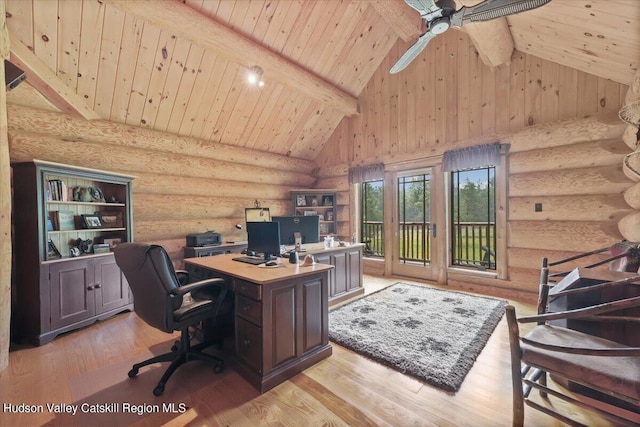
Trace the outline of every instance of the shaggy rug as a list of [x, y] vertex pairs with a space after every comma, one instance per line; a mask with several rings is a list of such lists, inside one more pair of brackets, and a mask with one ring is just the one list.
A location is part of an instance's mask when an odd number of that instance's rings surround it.
[[416, 378], [448, 391], [457, 391], [505, 311], [506, 301], [431, 288], [426, 286], [398, 282], [388, 287], [330, 311], [329, 316], [329, 337], [331, 341]]

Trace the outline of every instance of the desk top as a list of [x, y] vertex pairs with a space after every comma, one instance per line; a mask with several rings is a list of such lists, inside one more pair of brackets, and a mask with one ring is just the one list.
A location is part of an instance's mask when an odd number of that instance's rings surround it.
[[241, 254], [224, 254], [220, 255], [206, 257], [188, 258], [184, 259], [184, 263], [194, 265], [255, 283], [260, 284], [266, 284], [292, 278], [300, 277], [334, 269], [332, 265], [317, 263], [311, 266], [304, 267], [299, 264], [290, 264], [286, 258], [279, 258], [278, 262], [282, 263], [283, 267], [263, 267], [232, 260]]

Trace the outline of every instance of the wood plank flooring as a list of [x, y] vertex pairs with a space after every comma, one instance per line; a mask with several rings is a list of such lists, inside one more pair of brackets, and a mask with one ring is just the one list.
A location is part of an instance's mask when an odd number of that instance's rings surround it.
[[[177, 334], [171, 336], [149, 327], [133, 313], [126, 313], [59, 337], [49, 344], [39, 347], [17, 347], [11, 351], [9, 366], [0, 376], [0, 426], [72, 425], [197, 426], [505, 426], [511, 425], [511, 388], [508, 334], [504, 317], [456, 394], [448, 393], [378, 364], [333, 343], [333, 355], [264, 394], [260, 394], [235, 372], [230, 361], [224, 371], [217, 375], [208, 367], [198, 362], [192, 362], [180, 368], [169, 382], [162, 397], [153, 397], [152, 390], [167, 364], [143, 368], [135, 379], [128, 379], [127, 373], [133, 363], [168, 350]], [[526, 407], [525, 425], [530, 426], [558, 426], [563, 424]], [[366, 294], [380, 289], [402, 279], [365, 276]], [[48, 412], [47, 404], [79, 405], [75, 415]], [[512, 301], [520, 315], [535, 313], [534, 304]], [[10, 412], [8, 405], [29, 405], [36, 413]], [[585, 417], [585, 424], [596, 426], [608, 425], [601, 420]]]

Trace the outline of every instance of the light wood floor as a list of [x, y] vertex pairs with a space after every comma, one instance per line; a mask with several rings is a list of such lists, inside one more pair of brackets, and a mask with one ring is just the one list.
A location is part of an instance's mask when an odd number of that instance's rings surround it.
[[[456, 394], [447, 393], [385, 367], [334, 344], [333, 355], [266, 393], [261, 395], [233, 370], [232, 363], [219, 375], [202, 362], [192, 362], [180, 368], [169, 382], [162, 397], [154, 397], [151, 391], [167, 364], [144, 368], [135, 379], [128, 379], [127, 373], [133, 363], [168, 350], [177, 335], [171, 336], [149, 327], [133, 313], [124, 313], [107, 320], [57, 338], [47, 345], [33, 348], [17, 348], [11, 351], [9, 367], [0, 374], [0, 426], [70, 425], [119, 425], [154, 426], [162, 425], [243, 426], [267, 425], [272, 426], [506, 426], [511, 425], [511, 386], [507, 326], [504, 317]], [[526, 426], [556, 426], [560, 423], [542, 414], [526, 408]], [[402, 279], [365, 276], [366, 293], [380, 289]], [[46, 403], [80, 405], [75, 415], [50, 413]], [[43, 411], [35, 413], [10, 413], [6, 404], [34, 406], [43, 405]], [[533, 304], [511, 301], [520, 315], [535, 313]], [[585, 418], [586, 424], [595, 426], [606, 425], [601, 420]], [[113, 413], [90, 413], [114, 409]]]

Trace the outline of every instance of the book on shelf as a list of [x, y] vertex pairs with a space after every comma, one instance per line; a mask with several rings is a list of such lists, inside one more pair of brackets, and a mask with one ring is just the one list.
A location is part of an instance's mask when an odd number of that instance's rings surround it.
[[66, 201], [71, 200], [69, 197], [69, 189], [64, 181], [57, 179], [46, 180], [46, 190], [47, 200], [58, 201]]
[[72, 211], [50, 211], [49, 214], [52, 224], [54, 230], [59, 231], [67, 231], [76, 229], [75, 224], [75, 213]]

